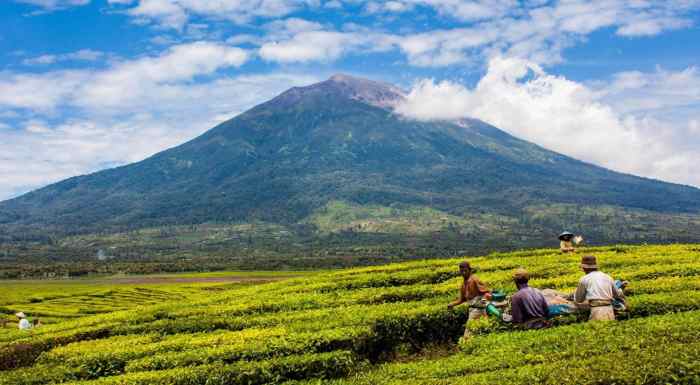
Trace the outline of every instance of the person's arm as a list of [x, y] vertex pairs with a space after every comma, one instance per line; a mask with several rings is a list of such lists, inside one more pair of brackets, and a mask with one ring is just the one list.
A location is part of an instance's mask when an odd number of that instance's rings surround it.
[[455, 301], [454, 301], [449, 304], [448, 305], [448, 309], [452, 309], [455, 306], [457, 306], [467, 301], [466, 297], [465, 288], [464, 284], [460, 287], [459, 294], [459, 298]]
[[615, 285], [615, 281], [611, 279], [612, 289], [613, 297], [620, 300], [625, 301], [625, 296], [623, 290], [619, 288]]
[[520, 324], [524, 322], [524, 316], [523, 316], [521, 303], [522, 301], [520, 297], [516, 296], [512, 297], [511, 308], [512, 323], [515, 324]]
[[585, 301], [586, 294], [587, 290], [585, 285], [581, 279], [574, 295], [574, 302], [579, 303], [581, 303]]

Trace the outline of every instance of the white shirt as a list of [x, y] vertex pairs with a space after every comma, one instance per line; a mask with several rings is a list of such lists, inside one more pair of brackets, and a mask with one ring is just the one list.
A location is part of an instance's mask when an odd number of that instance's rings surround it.
[[619, 298], [623, 297], [622, 291], [616, 287], [613, 279], [608, 275], [599, 271], [594, 271], [583, 276], [579, 282], [579, 285], [575, 294], [575, 302], [581, 302], [591, 300], [607, 300], [611, 301], [615, 298]]
[[24, 318], [19, 321], [19, 329], [22, 330], [27, 330], [31, 328], [31, 325], [29, 321], [25, 318]]

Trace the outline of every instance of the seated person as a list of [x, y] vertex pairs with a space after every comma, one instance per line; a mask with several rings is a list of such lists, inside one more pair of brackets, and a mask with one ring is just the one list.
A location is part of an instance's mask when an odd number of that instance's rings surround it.
[[27, 330], [31, 329], [31, 325], [29, 321], [27, 320], [26, 315], [22, 312], [18, 312], [20, 313], [16, 313], [16, 315], [19, 320], [19, 325], [18, 325], [20, 330]]
[[529, 275], [527, 271], [523, 269], [519, 269], [514, 272], [513, 277], [515, 284], [519, 291], [513, 295], [511, 299], [512, 309], [511, 308], [512, 323], [520, 328], [529, 329], [541, 329], [549, 326], [547, 319], [549, 315], [548, 305], [543, 295], [539, 290], [529, 287], [528, 283], [529, 279]]
[[560, 249], [562, 253], [566, 253], [575, 252], [574, 241], [573, 243], [574, 236], [575, 235], [569, 232], [564, 232], [559, 236], [560, 244]]

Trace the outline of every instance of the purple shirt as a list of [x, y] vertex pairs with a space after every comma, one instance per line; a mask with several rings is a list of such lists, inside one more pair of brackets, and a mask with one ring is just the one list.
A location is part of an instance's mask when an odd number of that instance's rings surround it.
[[[523, 285], [516, 294], [513, 295], [511, 300], [512, 306], [512, 323], [519, 324], [525, 323], [533, 319], [541, 319], [546, 318], [549, 314], [548, 307], [545, 298], [539, 290]], [[539, 327], [536, 325], [532, 325], [532, 327]]]

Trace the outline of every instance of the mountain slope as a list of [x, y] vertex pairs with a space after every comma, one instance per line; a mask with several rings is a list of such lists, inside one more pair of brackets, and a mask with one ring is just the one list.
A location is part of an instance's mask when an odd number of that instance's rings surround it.
[[[427, 207], [461, 219], [475, 213], [499, 215], [526, 222], [533, 218], [532, 207], [604, 207], [653, 215], [694, 215], [700, 212], [700, 190], [618, 173], [569, 158], [518, 139], [479, 120], [424, 122], [409, 120], [393, 113], [390, 107], [402, 99], [400, 91], [390, 85], [339, 75], [312, 86], [292, 89], [216, 127], [194, 140], [160, 153], [141, 162], [88, 175], [71, 178], [0, 204], [0, 225], [9, 233], [36, 229], [61, 234], [209, 222], [265, 222], [281, 224], [310, 223], [309, 219], [335, 202], [346, 202], [350, 205], [403, 208]], [[551, 223], [552, 232], [560, 223]], [[653, 231], [648, 238], [656, 239]]]

